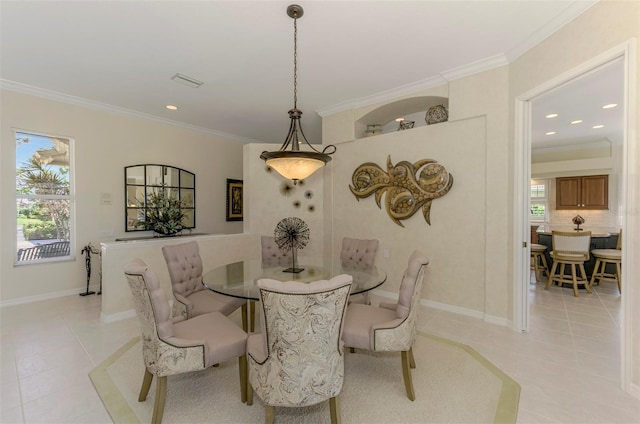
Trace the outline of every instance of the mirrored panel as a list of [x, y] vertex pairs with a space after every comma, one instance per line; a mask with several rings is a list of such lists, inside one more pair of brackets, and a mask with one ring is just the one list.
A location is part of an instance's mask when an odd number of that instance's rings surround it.
[[184, 229], [194, 229], [196, 224], [195, 203], [195, 174], [185, 170], [171, 166], [154, 164], [144, 164], [125, 167], [125, 231], [144, 231], [148, 229], [148, 221], [163, 214], [149, 213], [157, 210], [159, 205], [179, 204], [180, 212], [184, 215], [181, 221]]

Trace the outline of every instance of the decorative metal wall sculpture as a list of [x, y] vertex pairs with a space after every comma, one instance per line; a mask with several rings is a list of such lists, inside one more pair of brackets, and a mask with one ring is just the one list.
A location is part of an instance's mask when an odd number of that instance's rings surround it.
[[389, 216], [395, 224], [405, 227], [400, 221], [412, 216], [421, 208], [426, 221], [430, 226], [430, 210], [432, 200], [447, 195], [453, 184], [453, 177], [443, 166], [432, 159], [422, 159], [412, 164], [407, 161], [400, 161], [394, 166], [389, 155], [387, 161], [387, 172], [374, 163], [368, 162], [361, 165], [352, 174], [352, 185], [348, 186], [357, 199], [368, 197], [374, 193], [377, 205], [381, 208], [381, 198], [386, 193], [385, 207]]

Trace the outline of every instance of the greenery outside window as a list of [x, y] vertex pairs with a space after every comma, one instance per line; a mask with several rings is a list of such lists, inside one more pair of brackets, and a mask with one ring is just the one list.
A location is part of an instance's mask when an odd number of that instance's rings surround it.
[[22, 264], [58, 260], [72, 257], [73, 216], [72, 164], [71, 160], [73, 143], [71, 139], [24, 132], [15, 131], [16, 149], [16, 198], [17, 238], [15, 264]]
[[548, 199], [548, 180], [535, 180], [531, 179], [530, 202], [531, 203], [530, 210], [530, 221], [543, 222], [547, 220], [547, 216], [546, 212], [548, 207], [547, 197]]
[[179, 204], [179, 213], [182, 217], [181, 222], [182, 229], [194, 229], [196, 224], [195, 207], [195, 174], [180, 168], [165, 165], [151, 164], [145, 164], [125, 167], [125, 232], [150, 230], [145, 224], [157, 218], [157, 211], [154, 204], [165, 203]]

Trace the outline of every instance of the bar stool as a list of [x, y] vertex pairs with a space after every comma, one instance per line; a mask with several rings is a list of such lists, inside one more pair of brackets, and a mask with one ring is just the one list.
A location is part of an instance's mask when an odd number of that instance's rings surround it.
[[[620, 231], [617, 242], [616, 249], [595, 249], [590, 252], [596, 260], [594, 269], [589, 285], [591, 288], [597, 279], [598, 286], [601, 281], [615, 282], [618, 285], [619, 293], [621, 293], [621, 249], [622, 229]], [[606, 268], [607, 264], [615, 265], [616, 273], [607, 273]]]
[[[583, 284], [588, 293], [592, 293], [586, 274], [584, 266], [584, 262], [589, 260], [590, 256], [589, 250], [591, 239], [591, 231], [575, 232], [552, 231], [552, 246], [553, 250], [550, 254], [553, 260], [553, 264], [545, 290], [548, 290], [551, 285], [556, 281], [560, 288], [566, 283], [573, 284], [574, 297], [578, 297], [578, 284]], [[569, 264], [571, 271], [571, 275], [565, 275], [565, 266]], [[578, 277], [576, 267], [579, 267], [582, 276]], [[559, 273], [556, 273], [559, 267]]]
[[549, 274], [549, 270], [545, 255], [547, 247], [544, 245], [532, 243], [530, 248], [531, 254], [531, 261], [532, 259], [531, 269], [534, 270], [534, 274], [537, 282], [539, 280], [538, 273], [543, 272], [548, 278]]

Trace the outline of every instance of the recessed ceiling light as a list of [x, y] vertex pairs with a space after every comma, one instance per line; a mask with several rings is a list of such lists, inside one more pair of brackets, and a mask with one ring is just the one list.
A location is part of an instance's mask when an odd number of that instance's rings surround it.
[[613, 103], [609, 104], [607, 104], [603, 106], [602, 105], [602, 109], [608, 109], [617, 107], [617, 104]]
[[554, 131], [549, 131], [551, 132], [546, 132], [545, 135], [553, 135], [557, 133]]
[[591, 128], [596, 129], [602, 128], [605, 126], [603, 125], [596, 125]]
[[166, 109], [173, 111], [178, 110], [178, 107], [174, 105], [165, 105]]
[[583, 122], [583, 120], [573, 120], [575, 121], [571, 121], [570, 124], [578, 124]]
[[401, 122], [405, 120], [404, 118], [396, 118], [395, 121], [397, 122]]
[[559, 116], [559, 115], [555, 113], [552, 113], [545, 116], [545, 117], [549, 119], [551, 118], [555, 118]]

